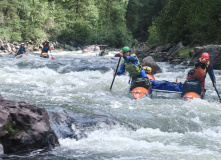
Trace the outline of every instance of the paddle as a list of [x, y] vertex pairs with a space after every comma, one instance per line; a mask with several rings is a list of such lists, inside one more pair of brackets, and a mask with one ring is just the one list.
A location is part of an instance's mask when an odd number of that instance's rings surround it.
[[215, 90], [217, 94], [220, 101], [221, 104], [221, 99], [217, 89], [216, 87]]
[[51, 59], [54, 60], [56, 59], [52, 56], [54, 55], [51, 55]]
[[[221, 99], [217, 89], [215, 88], [217, 87], [214, 87], [220, 101], [221, 104]], [[210, 78], [212, 82], [212, 78], [210, 76]]]
[[115, 74], [113, 78], [112, 83], [110, 87], [110, 92], [111, 90], [116, 76], [116, 74], [118, 70], [119, 65], [121, 58], [120, 56], [118, 63], [116, 70], [115, 69]]

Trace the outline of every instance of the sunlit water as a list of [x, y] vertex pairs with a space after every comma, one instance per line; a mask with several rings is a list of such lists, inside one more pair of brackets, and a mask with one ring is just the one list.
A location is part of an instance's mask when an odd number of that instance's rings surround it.
[[[110, 86], [113, 79], [113, 74], [119, 58], [114, 57], [114, 53], [104, 57], [97, 56], [99, 53], [63, 52], [52, 53], [55, 60], [40, 58], [37, 54], [33, 54], [20, 58], [15, 57], [11, 55], [3, 55], [0, 58], [0, 83], [1, 93], [4, 98], [19, 101], [26, 101], [32, 104], [44, 107], [50, 112], [62, 108], [66, 109], [74, 113], [82, 113], [90, 115], [100, 115], [110, 117], [117, 119], [119, 123], [115, 125], [109, 125], [105, 123], [100, 123], [92, 130], [85, 130], [85, 137], [78, 140], [69, 138], [58, 138], [61, 146], [48, 153], [42, 153], [34, 152], [30, 155], [26, 156], [14, 156], [4, 157], [7, 159], [28, 159], [32, 158], [45, 159], [67, 159], [90, 160], [94, 159], [127, 160], [211, 160], [221, 160], [221, 105], [208, 75], [206, 79], [206, 84], [207, 92], [204, 100], [200, 99], [195, 99], [191, 101], [184, 101], [179, 94], [157, 93], [153, 93], [152, 97], [146, 96], [141, 99], [134, 100], [129, 92], [128, 75], [117, 76], [111, 91], [109, 91]], [[179, 82], [184, 82], [189, 68], [183, 65], [172, 66], [167, 63], [158, 63], [164, 72], [155, 75], [156, 80], [167, 80], [175, 83], [177, 76]], [[221, 71], [215, 71], [217, 82], [217, 89], [221, 88]], [[72, 129], [78, 134], [78, 130], [73, 124]]]

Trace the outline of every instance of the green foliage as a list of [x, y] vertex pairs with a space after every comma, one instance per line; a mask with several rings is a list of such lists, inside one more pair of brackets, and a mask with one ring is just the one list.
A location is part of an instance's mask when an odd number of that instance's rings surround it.
[[35, 43], [38, 43], [46, 39], [50, 39], [52, 41], [59, 41], [68, 44], [74, 42], [80, 45], [91, 44], [100, 44], [104, 43], [114, 47], [121, 47], [125, 45], [135, 45], [139, 41], [146, 41], [148, 36], [147, 29], [151, 24], [152, 17], [158, 14], [166, 0], [104, 0], [100, 1], [94, 0], [37, 0], [0, 0], [0, 38], [5, 37], [10, 41], [31, 41]]
[[[200, 44], [217, 43], [221, 42], [221, 35], [220, 37], [221, 31], [220, 29], [221, 25], [221, 10], [216, 7], [221, 5], [221, 1], [217, 0], [194, 0], [196, 1], [188, 0], [168, 0], [167, 4], [161, 13], [160, 16], [155, 19], [153, 25], [156, 29], [154, 33], [151, 33], [151, 29], [149, 29], [150, 34], [156, 34], [156, 31], [160, 38], [160, 43], [169, 43], [173, 42], [177, 43], [181, 41], [186, 45], [192, 42], [196, 42]], [[150, 35], [149, 42], [153, 40], [153, 35]]]
[[149, 34], [147, 31], [149, 27], [150, 27], [152, 23], [152, 19], [157, 16], [164, 6], [166, 1], [167, 0], [130, 0], [127, 8], [127, 12], [126, 16], [127, 24], [128, 27], [132, 33], [134, 38], [138, 39], [138, 40], [143, 42], [147, 40], [149, 36]]
[[10, 35], [10, 40], [13, 41], [22, 41], [21, 32], [11, 32]]
[[8, 124], [6, 128], [6, 129], [9, 133], [10, 134], [10, 138], [13, 139], [16, 135], [16, 134], [20, 132], [24, 132], [24, 128], [23, 128], [21, 124], [20, 126], [20, 124], [15, 122], [14, 120], [13, 122]]
[[157, 32], [157, 29], [155, 25], [151, 25], [153, 26], [149, 27], [148, 31], [150, 34], [149, 39], [148, 37], [148, 41], [149, 45], [153, 46], [157, 44], [160, 44], [161, 42], [161, 38], [159, 34], [159, 32]]
[[189, 54], [192, 49], [193, 51], [193, 48], [186, 48], [186, 49], [179, 51], [178, 54], [179, 55], [185, 58], [189, 57]]

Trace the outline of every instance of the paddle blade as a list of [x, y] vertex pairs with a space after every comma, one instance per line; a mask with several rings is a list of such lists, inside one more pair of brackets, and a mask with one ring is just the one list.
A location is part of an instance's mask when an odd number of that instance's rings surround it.
[[55, 58], [53, 57], [50, 58], [53, 60], [55, 60]]

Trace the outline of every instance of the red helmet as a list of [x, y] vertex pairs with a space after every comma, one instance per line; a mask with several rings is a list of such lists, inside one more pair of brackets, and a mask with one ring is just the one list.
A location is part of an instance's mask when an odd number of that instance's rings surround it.
[[203, 55], [201, 57], [204, 59], [209, 59], [210, 58], [209, 53], [205, 53], [207, 52], [201, 54]]

